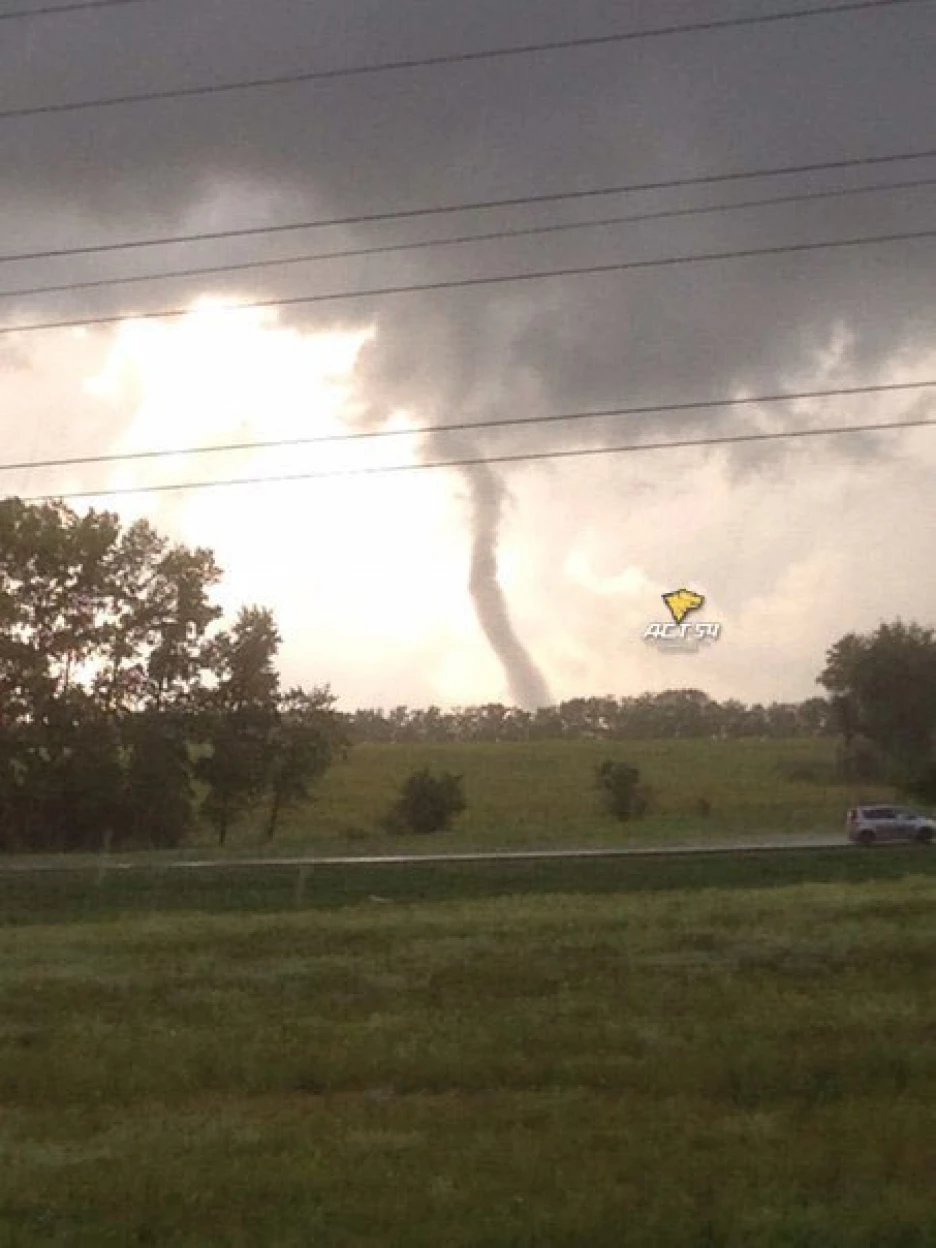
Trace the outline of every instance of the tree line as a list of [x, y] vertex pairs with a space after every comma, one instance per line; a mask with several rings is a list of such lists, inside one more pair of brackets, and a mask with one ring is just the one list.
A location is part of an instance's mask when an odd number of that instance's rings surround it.
[[596, 697], [571, 699], [533, 712], [497, 703], [443, 710], [437, 707], [358, 710], [347, 717], [349, 738], [355, 742], [496, 742], [562, 739], [735, 738], [741, 737], [782, 738], [833, 735], [838, 729], [830, 701], [818, 696], [799, 703], [745, 704], [736, 700], [718, 701], [697, 689], [681, 689], [630, 697]]
[[60, 501], [33, 505], [11, 498], [0, 502], [0, 850], [36, 851], [180, 845], [196, 814], [196, 799], [222, 844], [233, 821], [248, 807], [264, 802], [266, 833], [272, 836], [284, 808], [301, 798], [344, 746], [344, 729], [328, 687], [283, 689], [274, 664], [280, 640], [271, 612], [258, 606], [243, 607], [230, 629], [220, 626], [221, 609], [211, 598], [222, 575], [210, 551], [167, 542], [145, 519], [123, 527], [115, 514], [91, 510], [81, 517]]

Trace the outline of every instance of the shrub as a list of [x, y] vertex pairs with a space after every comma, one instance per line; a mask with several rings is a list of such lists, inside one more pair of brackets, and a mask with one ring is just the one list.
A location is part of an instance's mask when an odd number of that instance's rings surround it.
[[649, 805], [649, 790], [641, 784], [639, 769], [623, 762], [616, 762], [607, 758], [596, 768], [595, 783], [606, 811], [620, 820], [628, 820], [645, 814]]
[[845, 781], [884, 781], [887, 777], [887, 767], [881, 753], [874, 744], [862, 737], [857, 737], [845, 742], [841, 743], [837, 751], [836, 764], [836, 772], [839, 779]]
[[777, 764], [776, 771], [784, 780], [795, 783], [802, 783], [826, 785], [835, 782], [838, 776], [837, 770], [822, 762], [814, 761], [784, 761]]
[[402, 785], [399, 795], [384, 818], [383, 825], [387, 832], [393, 834], [411, 833], [428, 834], [448, 830], [454, 818], [464, 810], [467, 805], [463, 790], [463, 777], [449, 772], [432, 775], [427, 767], [411, 774]]
[[928, 805], [936, 804], [936, 762], [930, 762], [919, 766], [901, 783], [901, 789], [912, 798]]

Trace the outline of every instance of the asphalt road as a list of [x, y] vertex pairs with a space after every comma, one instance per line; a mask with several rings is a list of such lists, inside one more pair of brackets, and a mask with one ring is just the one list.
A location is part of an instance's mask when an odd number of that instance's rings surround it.
[[255, 858], [212, 858], [161, 862], [150, 859], [138, 861], [100, 857], [92, 861], [56, 861], [0, 863], [0, 873], [28, 873], [50, 871], [86, 871], [90, 869], [113, 871], [151, 870], [188, 871], [240, 868], [359, 866], [404, 865], [583, 859], [646, 858], [729, 855], [774, 854], [795, 851], [836, 851], [859, 852], [855, 846], [839, 837], [814, 838], [759, 842], [672, 846], [653, 848], [618, 847], [497, 851], [473, 851], [457, 853], [380, 855], [263, 857]]

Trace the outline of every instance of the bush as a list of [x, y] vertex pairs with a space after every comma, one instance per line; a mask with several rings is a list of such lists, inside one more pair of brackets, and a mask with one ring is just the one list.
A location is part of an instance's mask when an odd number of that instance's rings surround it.
[[835, 766], [837, 777], [844, 781], [860, 781], [873, 782], [886, 780], [888, 769], [881, 753], [873, 743], [862, 737], [856, 737], [846, 742], [842, 742], [838, 748]]
[[621, 820], [627, 820], [641, 816], [646, 813], [649, 805], [649, 790], [640, 782], [640, 773], [637, 768], [625, 763], [606, 759], [596, 768], [595, 783], [600, 793], [603, 806], [608, 813]]
[[901, 789], [912, 798], [927, 805], [936, 804], [936, 761], [918, 766], [901, 784]]
[[463, 790], [463, 777], [449, 772], [443, 772], [437, 776], [432, 775], [427, 767], [411, 774], [403, 784], [399, 795], [383, 820], [384, 829], [391, 834], [413, 833], [428, 834], [448, 830], [455, 817], [463, 811], [467, 805]]
[[822, 785], [827, 785], [835, 782], [840, 773], [833, 767], [823, 762], [815, 761], [781, 761], [777, 766], [776, 771], [784, 780], [795, 783], [804, 783]]

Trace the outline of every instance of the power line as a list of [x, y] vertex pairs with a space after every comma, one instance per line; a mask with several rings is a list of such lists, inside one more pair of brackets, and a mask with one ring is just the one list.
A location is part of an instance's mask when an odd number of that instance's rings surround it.
[[72, 247], [0, 254], [0, 263], [34, 261], [182, 244], [217, 241], [253, 236], [413, 219], [473, 211], [486, 211], [618, 195], [731, 183], [769, 177], [839, 171], [847, 169], [932, 159], [936, 157], [936, 147], [825, 161], [793, 164], [589, 188], [410, 208], [217, 231], [203, 231], [186, 234]]
[[936, 378], [912, 382], [892, 383], [725, 398], [569, 412], [529, 417], [494, 419], [422, 426], [404, 430], [368, 430], [336, 435], [298, 437], [203, 446], [157, 449], [116, 454], [94, 455], [4, 463], [0, 463], [0, 472], [120, 463], [178, 456], [262, 450], [311, 445], [338, 444], [368, 440], [468, 432], [520, 426], [533, 426], [623, 416], [678, 413], [692, 411], [723, 409], [829, 398], [838, 398], [913, 391], [936, 387]]
[[254, 477], [234, 478], [133, 487], [76, 491], [64, 493], [35, 495], [20, 500], [27, 503], [74, 499], [111, 497], [254, 485], [267, 485], [316, 480], [383, 475], [450, 468], [464, 469], [478, 466], [696, 448], [712, 446], [751, 444], [806, 438], [841, 436], [936, 426], [936, 420], [912, 419], [898, 422], [880, 422], [751, 434], [727, 435], [697, 439], [687, 439], [596, 448], [577, 448], [494, 456], [482, 456], [436, 461]]
[[[935, 228], [851, 238], [662, 257], [583, 266], [574, 266], [516, 274], [478, 276], [421, 283], [407, 283], [350, 291], [329, 292], [240, 302], [216, 310], [235, 311], [267, 309], [343, 301], [538, 281], [554, 278], [595, 276], [634, 271], [828, 250], [854, 248], [936, 238]], [[179, 318], [191, 314], [193, 308], [177, 308], [101, 316], [0, 326], [0, 336], [72, 328], [109, 325], [132, 320], [136, 321]]]
[[416, 57], [188, 87], [129, 93], [87, 100], [28, 106], [0, 111], [0, 121], [105, 108], [279, 87], [421, 69], [504, 59], [577, 49], [594, 48], [682, 35], [693, 35], [853, 12], [890, 9], [913, 4], [931, 3], [931, 0], [850, 0], [834, 6], [807, 6], [780, 12], [674, 24], [603, 35], [564, 39], [424, 57]]
[[38, 8], [13, 10], [5, 12], [0, 12], [0, 21], [50, 16], [90, 10], [115, 8], [148, 2], [145, 0], [80, 0], [80, 2], [68, 4], [53, 4]]
[[860, 187], [827, 189], [711, 205], [659, 210], [541, 226], [518, 227], [451, 237], [293, 255], [269, 259], [238, 262], [221, 265], [188, 267], [154, 273], [0, 290], [0, 298], [20, 298], [200, 276], [211, 276], [314, 262], [411, 251], [599, 228], [641, 222], [683, 218], [769, 206], [833, 199], [859, 195], [936, 186], [936, 176], [921, 179], [876, 184]]

